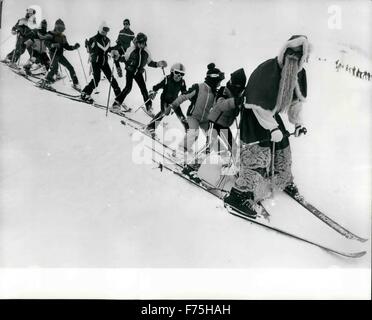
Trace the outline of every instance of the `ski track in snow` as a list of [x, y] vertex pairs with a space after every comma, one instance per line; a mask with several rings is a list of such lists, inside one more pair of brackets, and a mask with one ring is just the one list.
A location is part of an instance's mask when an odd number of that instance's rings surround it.
[[[363, 268], [370, 266], [370, 252], [361, 259], [344, 259], [234, 217], [226, 212], [221, 201], [166, 171], [162, 173], [151, 164], [139, 165], [132, 162], [132, 140], [133, 130], [120, 124], [120, 118], [112, 113], [105, 117], [104, 111], [40, 90], [0, 65], [0, 104], [1, 167], [0, 174], [1, 210], [0, 267], [137, 267], [282, 268], [326, 268], [330, 267]], [[309, 90], [308, 102], [305, 106], [306, 136], [292, 140], [293, 170], [297, 184], [306, 199], [344, 226], [359, 235], [370, 238], [371, 152], [370, 148], [371, 82], [354, 78], [345, 72], [336, 72], [333, 61], [338, 60], [337, 41], [350, 41], [349, 30], [335, 36], [319, 27], [308, 31], [310, 14], [305, 16], [299, 31], [307, 34], [314, 45], [313, 57], [307, 67]], [[262, 5], [258, 4], [243, 12], [244, 19], [231, 20], [231, 27], [221, 26], [219, 17], [231, 18], [243, 3], [223, 1], [219, 3], [179, 1], [149, 2], [129, 2], [125, 15], [131, 18], [134, 32], [143, 31], [149, 35], [149, 48], [155, 60], [165, 59], [170, 63], [183, 61], [187, 69], [186, 81], [188, 85], [204, 80], [207, 63], [212, 61], [228, 75], [237, 68], [244, 67], [248, 75], [261, 62], [276, 55], [283, 42], [292, 34], [298, 20], [289, 20], [284, 27], [273, 30], [271, 25], [264, 26], [256, 16]], [[39, 1], [51, 28], [56, 18], [62, 17], [66, 24], [66, 34], [70, 44], [95, 34], [100, 19], [84, 19], [84, 23], [75, 24], [81, 18], [80, 5], [87, 9], [86, 15], [99, 13], [112, 26], [109, 36], [114, 41], [121, 25], [122, 13], [102, 9], [102, 1], [85, 1], [73, 2], [68, 10], [62, 1]], [[292, 200], [278, 194], [274, 202], [266, 202], [273, 220], [291, 228], [305, 230], [306, 236], [341, 250], [368, 250], [370, 242], [363, 244], [345, 239], [313, 217]], [[5, 39], [9, 29], [23, 12], [28, 3], [24, 1], [8, 2], [6, 19], [1, 30], [1, 39]], [[66, 51], [66, 55], [71, 61], [83, 86], [84, 79], [77, 53]], [[161, 69], [147, 68], [148, 89], [162, 78]], [[126, 101], [131, 106], [138, 106], [143, 102], [136, 84]], [[138, 19], [144, 5], [158, 18], [156, 23]], [[106, 81], [101, 81], [97, 101], [106, 105], [108, 87]], [[178, 10], [182, 10], [185, 17], [194, 14], [193, 25], [179, 26]], [[328, 11], [318, 2], [310, 9], [322, 20]], [[12, 40], [1, 47], [1, 57], [12, 48]], [[361, 64], [372, 70], [370, 62], [358, 54]], [[169, 127], [179, 126], [174, 117], [168, 117]], [[279, 10], [275, 8], [265, 13], [276, 23], [274, 12]], [[69, 82], [67, 78], [57, 85], [65, 90]], [[145, 122], [147, 117], [140, 111], [134, 116]], [[327, 57], [327, 62], [317, 61], [316, 56]], [[159, 94], [154, 103], [156, 111], [159, 104]], [[125, 85], [125, 79], [118, 79], [121, 87]], [[111, 1], [113, 6], [120, 6], [119, 1]], [[362, 40], [366, 31], [359, 29]], [[178, 25], [171, 31], [168, 24]], [[165, 29], [169, 39], [162, 37]], [[82, 49], [83, 61], [88, 60]]]

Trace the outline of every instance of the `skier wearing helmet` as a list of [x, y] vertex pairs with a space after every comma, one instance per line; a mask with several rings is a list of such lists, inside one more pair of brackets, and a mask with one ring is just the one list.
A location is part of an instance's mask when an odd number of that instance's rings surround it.
[[[144, 69], [146, 65], [155, 68], [159, 67], [163, 68], [167, 66], [166, 61], [160, 61], [156, 62], [152, 60], [151, 55], [147, 47], [147, 36], [143, 33], [139, 32], [133, 41], [134, 45], [129, 48], [124, 55], [126, 67], [126, 85], [120, 94], [116, 99], [112, 106], [112, 110], [116, 111], [120, 110], [124, 100], [131, 91], [133, 83], [133, 80], [135, 80], [140, 90], [146, 105], [146, 109], [148, 113], [152, 115], [152, 102], [149, 98], [148, 93], [143, 75]], [[125, 110], [129, 108], [123, 106]]]
[[[183, 78], [185, 74], [185, 66], [181, 63], [176, 63], [172, 65], [170, 74], [165, 77], [162, 81], [155, 85], [149, 93], [149, 98], [154, 99], [158, 91], [161, 89], [163, 90], [160, 98], [161, 109], [159, 113], [154, 116], [154, 118], [146, 128], [153, 134], [156, 128], [162, 119], [170, 113], [171, 109], [168, 104], [172, 103], [178, 96], [180, 92], [182, 94], [186, 93], [186, 84]], [[174, 108], [174, 112], [177, 116], [186, 130], [188, 129], [187, 121], [180, 107]]]

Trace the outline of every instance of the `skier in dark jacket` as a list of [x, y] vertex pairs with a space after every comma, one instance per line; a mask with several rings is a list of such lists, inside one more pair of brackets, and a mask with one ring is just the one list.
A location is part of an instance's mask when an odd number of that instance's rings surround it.
[[[160, 61], [156, 62], [152, 60], [151, 55], [147, 47], [147, 36], [142, 33], [138, 33], [136, 37], [133, 42], [135, 44], [129, 48], [125, 53], [126, 75], [126, 85], [120, 94], [116, 99], [112, 107], [113, 110], [118, 110], [123, 103], [127, 95], [131, 92], [133, 81], [134, 80], [137, 82], [146, 105], [147, 112], [150, 114], [152, 113], [152, 102], [149, 98], [148, 93], [145, 82], [143, 76], [144, 69], [146, 65], [154, 68], [161, 67], [163, 68], [167, 66], [166, 61]], [[127, 109], [126, 107], [123, 108]]]
[[32, 8], [28, 8], [26, 11], [25, 17], [18, 20], [16, 24], [12, 28], [11, 32], [13, 35], [17, 35], [16, 48], [6, 55], [6, 58], [2, 61], [6, 62], [17, 63], [22, 54], [26, 51], [26, 45], [24, 44], [29, 38], [31, 34], [31, 30], [28, 24], [30, 20], [33, 24], [35, 21], [35, 15], [36, 11]]
[[49, 70], [50, 66], [50, 59], [46, 51], [46, 47], [45, 42], [47, 31], [47, 22], [44, 18], [41, 22], [40, 28], [32, 30], [32, 33], [30, 37], [25, 43], [26, 47], [31, 50], [31, 57], [29, 61], [24, 65], [24, 69], [26, 74], [31, 74], [31, 67], [34, 63], [43, 65], [45, 68], [45, 70]]
[[[284, 190], [296, 194], [298, 190], [294, 183], [291, 168], [291, 151], [287, 131], [279, 114], [287, 114], [289, 122], [295, 126], [295, 136], [297, 137], [303, 132], [302, 105], [306, 100], [307, 92], [307, 82], [304, 64], [309, 58], [310, 46], [306, 36], [294, 35], [285, 44], [277, 57], [268, 60], [259, 65], [250, 76], [245, 91], [245, 102], [241, 112], [240, 127], [240, 169], [239, 176], [228, 197], [224, 198], [226, 203], [233, 206], [253, 217], [257, 215], [254, 205], [270, 196], [273, 190]], [[273, 166], [274, 172], [267, 174]], [[274, 157], [274, 163], [272, 163], [272, 157]]]
[[110, 39], [106, 36], [110, 29], [104, 21], [100, 26], [98, 31], [96, 35], [89, 39], [86, 43], [87, 50], [90, 55], [90, 59], [92, 66], [93, 74], [93, 78], [82, 91], [81, 95], [81, 99], [92, 102], [93, 100], [90, 96], [92, 92], [98, 85], [100, 81], [101, 77], [101, 70], [109, 81], [111, 81], [111, 85], [113, 89], [116, 96], [120, 95], [121, 90], [118, 84], [111, 71], [108, 61], [108, 53], [112, 53], [113, 56], [118, 57], [118, 52], [113, 48], [115, 47], [110, 47]]
[[117, 45], [116, 44], [116, 49], [119, 53], [120, 57], [119, 59], [115, 60], [115, 63], [117, 71], [119, 77], [122, 77], [122, 70], [120, 64], [120, 62], [125, 62], [124, 55], [127, 50], [131, 45], [132, 42], [135, 37], [134, 33], [130, 28], [130, 23], [129, 19], [124, 19], [123, 23], [124, 27], [119, 33], [118, 37], [116, 41]]
[[9, 53], [6, 57], [5, 61], [10, 62], [14, 64], [18, 62], [22, 54], [26, 51], [26, 47], [25, 43], [31, 36], [31, 30], [28, 26], [28, 20], [25, 18], [21, 18], [13, 28], [11, 32], [15, 32], [17, 34], [17, 38], [16, 45], [15, 49]]
[[54, 30], [48, 32], [45, 38], [45, 43], [49, 49], [51, 60], [51, 64], [50, 69], [45, 79], [43, 79], [40, 83], [41, 86], [47, 86], [55, 80], [53, 78], [58, 72], [59, 63], [66, 67], [70, 74], [73, 83], [72, 87], [80, 92], [80, 87], [79, 82], [73, 67], [63, 54], [64, 50], [72, 51], [77, 49], [81, 46], [77, 43], [72, 46], [68, 44], [66, 37], [63, 33], [65, 29], [65, 23], [59, 18], [55, 23]]
[[[161, 89], [163, 90], [160, 98], [161, 109], [159, 113], [154, 116], [154, 118], [147, 127], [147, 128], [152, 134], [156, 128], [163, 118], [169, 114], [171, 110], [169, 106], [177, 97], [179, 93], [183, 94], [187, 91], [185, 82], [183, 78], [185, 74], [185, 68], [183, 64], [179, 63], [175, 63], [171, 68], [171, 73], [165, 77], [162, 81], [155, 85], [149, 93], [149, 98], [154, 99], [158, 91]], [[174, 112], [177, 116], [186, 130], [188, 129], [187, 121], [180, 107], [173, 109]]]

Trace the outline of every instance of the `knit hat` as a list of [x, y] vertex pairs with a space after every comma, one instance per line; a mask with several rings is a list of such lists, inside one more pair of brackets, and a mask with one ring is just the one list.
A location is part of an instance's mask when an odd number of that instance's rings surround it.
[[127, 24], [130, 25], [130, 20], [126, 18], [125, 20], [124, 18], [123, 25]]
[[135, 36], [134, 42], [139, 43], [143, 43], [147, 44], [147, 37], [144, 33], [140, 32], [139, 32], [136, 37]]
[[60, 19], [58, 19], [55, 23], [55, 25], [54, 30], [62, 32], [65, 30], [65, 26], [64, 22]]
[[105, 21], [103, 21], [99, 27], [99, 32], [101, 35], [104, 31], [105, 32], [107, 33], [110, 29]]
[[232, 90], [233, 95], [240, 95], [244, 89], [246, 84], [247, 79], [243, 68], [240, 68], [232, 73], [230, 77], [230, 79], [226, 86], [228, 87], [231, 92]]

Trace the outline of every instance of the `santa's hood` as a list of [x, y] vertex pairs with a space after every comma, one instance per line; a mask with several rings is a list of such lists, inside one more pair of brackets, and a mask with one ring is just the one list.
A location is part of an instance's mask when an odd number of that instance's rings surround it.
[[284, 63], [285, 55], [287, 49], [302, 46], [302, 52], [303, 52], [299, 65], [299, 71], [303, 69], [303, 67], [304, 63], [308, 61], [309, 55], [311, 51], [312, 47], [308, 40], [306, 36], [302, 35], [294, 35], [287, 41], [280, 51], [280, 52], [277, 58], [280, 66], [282, 68]]

